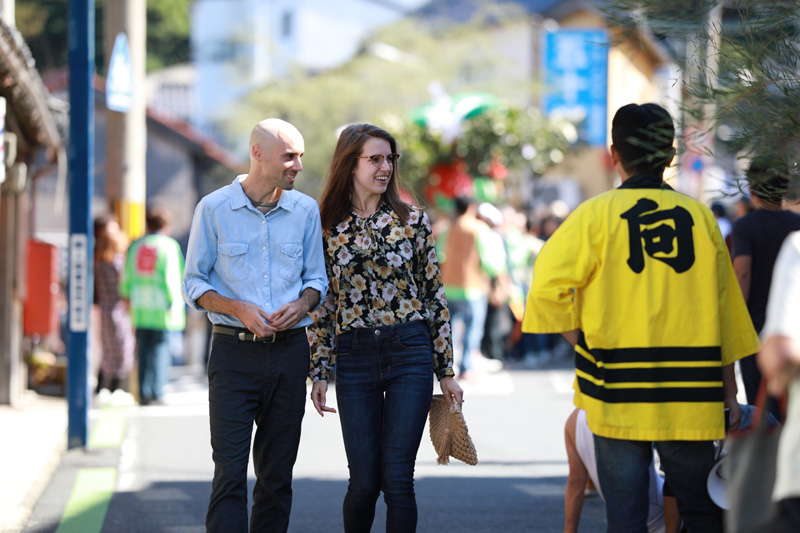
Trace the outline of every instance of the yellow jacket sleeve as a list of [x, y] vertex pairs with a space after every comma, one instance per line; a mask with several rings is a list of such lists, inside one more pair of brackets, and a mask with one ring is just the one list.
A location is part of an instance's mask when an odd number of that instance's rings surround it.
[[587, 223], [592, 216], [584, 205], [575, 210], [546, 242], [535, 263], [531, 287], [528, 294], [522, 328], [524, 332], [535, 333], [559, 333], [580, 328], [580, 321], [577, 296], [590, 278], [597, 264], [595, 250], [602, 232], [590, 232]]

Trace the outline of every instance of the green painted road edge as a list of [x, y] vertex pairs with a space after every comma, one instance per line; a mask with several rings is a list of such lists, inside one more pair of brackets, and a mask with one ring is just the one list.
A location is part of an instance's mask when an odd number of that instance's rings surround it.
[[[78, 471], [74, 486], [56, 533], [100, 533], [116, 486], [117, 469], [113, 466], [104, 468], [86, 468]], [[89, 449], [121, 447], [127, 428], [127, 408], [107, 406], [101, 409], [98, 416], [93, 422], [88, 445]]]
[[116, 468], [93, 468], [91, 469], [83, 469], [78, 472], [75, 484], [64, 513], [55, 533], [98, 533], [102, 531], [103, 525], [114, 490], [116, 482]]

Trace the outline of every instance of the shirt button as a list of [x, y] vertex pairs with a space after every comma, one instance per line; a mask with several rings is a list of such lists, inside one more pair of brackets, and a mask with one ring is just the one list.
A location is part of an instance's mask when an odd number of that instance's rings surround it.
[[262, 246], [262, 250], [266, 250], [266, 246]]
[[264, 220], [262, 220], [262, 224], [266, 224], [266, 221]]
[[268, 274], [264, 274], [263, 277], [265, 279], [269, 278], [268, 277]]
[[375, 336], [380, 336], [381, 332], [380, 330], [376, 329], [374, 332]]

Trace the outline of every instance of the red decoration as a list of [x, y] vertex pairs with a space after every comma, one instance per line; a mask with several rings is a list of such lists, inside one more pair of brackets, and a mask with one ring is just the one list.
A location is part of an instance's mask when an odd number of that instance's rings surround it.
[[502, 164], [495, 158], [493, 158], [490, 163], [488, 168], [487, 175], [492, 178], [500, 179], [504, 179], [508, 176], [508, 171], [507, 167]]
[[431, 169], [428, 180], [430, 185], [425, 188], [426, 197], [430, 203], [433, 199], [436, 192], [440, 193], [449, 198], [455, 198], [459, 196], [471, 196], [474, 192], [472, 178], [466, 171], [466, 165], [461, 161], [457, 160], [450, 164], [446, 164], [442, 163], [435, 166]]

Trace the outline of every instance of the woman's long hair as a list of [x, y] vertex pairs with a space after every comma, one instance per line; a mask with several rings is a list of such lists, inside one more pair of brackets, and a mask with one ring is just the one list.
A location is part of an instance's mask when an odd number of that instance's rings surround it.
[[119, 229], [114, 231], [110, 231], [98, 238], [96, 244], [95, 256], [99, 261], [107, 263], [112, 263], [117, 255], [126, 254], [129, 244], [127, 236]]
[[[355, 124], [349, 126], [342, 131], [337, 143], [327, 175], [327, 180], [319, 201], [322, 229], [329, 230], [349, 216], [351, 209], [355, 168], [364, 145], [371, 136], [389, 141], [392, 153], [397, 153], [396, 141], [387, 131], [370, 124]], [[392, 168], [387, 188], [381, 197], [404, 222], [408, 219], [410, 206], [401, 200], [399, 192], [399, 174], [397, 161]]]

